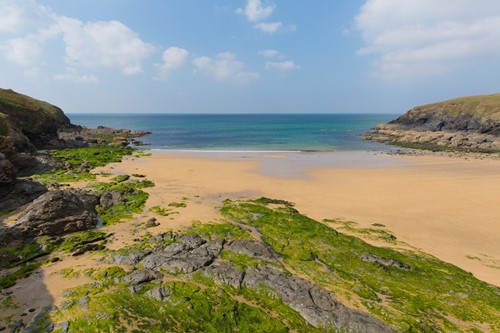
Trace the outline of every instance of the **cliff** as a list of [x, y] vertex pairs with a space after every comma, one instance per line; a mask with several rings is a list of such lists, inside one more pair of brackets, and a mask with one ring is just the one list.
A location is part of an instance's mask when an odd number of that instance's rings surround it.
[[0, 89], [0, 152], [5, 153], [9, 153], [8, 149], [14, 149], [14, 152], [28, 151], [37, 148], [46, 148], [55, 145], [58, 135], [59, 129], [70, 127], [70, 121], [65, 115], [61, 109], [46, 102], [35, 99], [22, 94], [17, 93], [11, 90]]
[[415, 107], [403, 115], [387, 124], [377, 126], [376, 128], [365, 136], [366, 139], [419, 148], [448, 148], [462, 150], [484, 152], [500, 152], [500, 94], [478, 96], [462, 97], [436, 103]]

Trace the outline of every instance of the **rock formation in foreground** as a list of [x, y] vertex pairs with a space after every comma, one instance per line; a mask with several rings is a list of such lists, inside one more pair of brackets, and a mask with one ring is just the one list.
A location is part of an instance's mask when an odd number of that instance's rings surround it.
[[485, 95], [458, 98], [442, 102], [415, 107], [403, 115], [387, 124], [379, 125], [365, 136], [365, 139], [418, 148], [448, 148], [467, 151], [484, 152], [500, 152], [500, 92], [499, 94]]

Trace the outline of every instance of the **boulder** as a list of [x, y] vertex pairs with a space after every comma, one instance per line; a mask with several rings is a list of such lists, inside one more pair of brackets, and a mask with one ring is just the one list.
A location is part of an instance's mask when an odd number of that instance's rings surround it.
[[37, 198], [41, 195], [47, 192], [46, 186], [40, 183], [30, 180], [26, 180], [17, 180], [10, 184], [4, 184], [0, 185], [0, 210], [16, 209], [32, 201]]
[[45, 235], [58, 236], [74, 232], [95, 228], [97, 224], [97, 217], [95, 209], [97, 202], [97, 197], [87, 191], [70, 189], [72, 190], [55, 190], [46, 193], [34, 201], [19, 214], [18, 221], [13, 227], [20, 233], [25, 236], [40, 236]]
[[157, 271], [146, 269], [140, 269], [134, 271], [128, 275], [123, 278], [124, 282], [129, 284], [136, 285], [148, 282], [155, 280], [159, 280], [163, 278], [163, 274]]
[[99, 200], [100, 205], [104, 208], [108, 208], [116, 205], [125, 203], [126, 199], [118, 192], [114, 191], [110, 191], [102, 194]]
[[131, 250], [127, 250], [122, 253], [115, 253], [101, 260], [107, 263], [119, 265], [136, 265], [142, 258], [151, 253], [144, 250], [136, 249]]
[[274, 261], [274, 255], [263, 243], [251, 240], [238, 239], [231, 242], [225, 246], [225, 248], [234, 252], [244, 254], [249, 256], [253, 258], [265, 260], [270, 261]]
[[127, 138], [119, 136], [112, 138], [112, 144], [114, 145], [123, 146], [127, 146], [129, 142]]

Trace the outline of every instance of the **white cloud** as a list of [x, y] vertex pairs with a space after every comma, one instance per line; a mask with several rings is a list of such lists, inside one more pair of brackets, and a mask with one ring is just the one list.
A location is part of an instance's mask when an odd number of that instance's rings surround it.
[[23, 66], [28, 66], [34, 63], [41, 53], [42, 49], [36, 37], [30, 36], [25, 38], [17, 38], [11, 39], [6, 41], [0, 45], [0, 49], [4, 55], [6, 59], [16, 63]]
[[286, 60], [288, 61], [277, 62], [267, 61], [265, 65], [266, 70], [276, 70], [282, 72], [282, 73], [300, 69], [300, 66], [299, 66], [292, 61], [290, 60]]
[[[64, 59], [67, 65], [73, 68], [80, 66], [94, 68], [106, 68], [117, 69], [125, 75], [131, 75], [143, 72], [141, 63], [155, 51], [154, 46], [142, 41], [137, 34], [124, 24], [118, 21], [85, 22], [72, 18], [59, 16], [48, 8], [40, 5], [33, 0], [0, 0], [0, 11], [2, 15], [0, 22], [0, 33], [11, 34], [11, 38], [0, 42], [0, 51], [6, 59], [19, 65], [43, 67], [44, 63], [42, 59], [50, 53], [52, 64], [55, 60], [54, 55], [55, 50], [48, 50], [47, 42], [51, 40], [62, 41], [64, 46]], [[85, 79], [94, 80], [90, 77]]]
[[271, 58], [280, 56], [280, 52], [276, 50], [270, 49], [266, 49], [268, 50], [263, 50], [259, 51], [259, 55], [263, 56], [264, 57]]
[[483, 0], [479, 3], [474, 0], [416, 0], [410, 1], [388, 0], [368, 0], [362, 7], [356, 18], [356, 26], [363, 36], [365, 47], [357, 51], [359, 55], [375, 55], [378, 59], [374, 62], [377, 76], [386, 79], [404, 79], [436, 75], [455, 69], [473, 65], [478, 61], [498, 59], [500, 53], [500, 2], [496, 0]]
[[273, 12], [275, 8], [275, 5], [264, 6], [261, 0], [247, 0], [246, 7], [244, 8], [238, 8], [236, 12], [239, 14], [245, 15], [248, 21], [253, 22], [257, 22], [262, 20], [270, 16]]
[[237, 60], [235, 54], [228, 52], [218, 53], [214, 58], [204, 56], [193, 59], [193, 64], [197, 70], [205, 72], [214, 77], [218, 81], [225, 81], [246, 82], [255, 80], [259, 78], [259, 73], [255, 72], [250, 72], [245, 70], [246, 66], [243, 62]]
[[59, 20], [64, 35], [64, 39], [66, 46], [66, 61], [72, 65], [81, 65], [89, 67], [97, 67], [118, 68], [126, 75], [136, 74], [142, 72], [141, 62], [151, 54], [154, 50], [153, 46], [142, 41], [134, 31], [118, 21], [109, 21], [89, 22], [85, 23], [78, 20], [65, 17], [61, 17]]
[[45, 7], [37, 4], [34, 0], [0, 0], [0, 11], [1, 15], [0, 26], [0, 32], [9, 33], [16, 33], [30, 31], [42, 25], [47, 24], [53, 19], [54, 15], [52, 11]]
[[182, 67], [186, 62], [189, 56], [189, 52], [183, 48], [173, 47], [169, 47], [163, 52], [162, 57], [163, 62], [155, 65], [159, 70], [159, 74], [154, 78], [162, 80], [165, 79], [169, 72]]
[[93, 83], [98, 82], [98, 78], [94, 75], [93, 74], [89, 74], [81, 75], [77, 70], [73, 68], [67, 67], [64, 73], [60, 74], [54, 75], [53, 79], [60, 81], [67, 81], [77, 83]]
[[273, 34], [275, 33], [283, 27], [283, 26], [282, 22], [273, 22], [271, 23], [259, 23], [253, 26], [255, 27], [255, 28], [260, 30], [265, 33], [269, 34]]

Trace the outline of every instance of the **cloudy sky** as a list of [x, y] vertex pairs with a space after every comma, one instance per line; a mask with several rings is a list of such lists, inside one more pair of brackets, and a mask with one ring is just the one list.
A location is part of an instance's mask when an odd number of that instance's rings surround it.
[[0, 0], [0, 87], [13, 89], [60, 106], [67, 113], [163, 112], [176, 113], [402, 113], [413, 106], [459, 96], [500, 92], [500, 0], [494, 0], [314, 0], [76, 0]]

